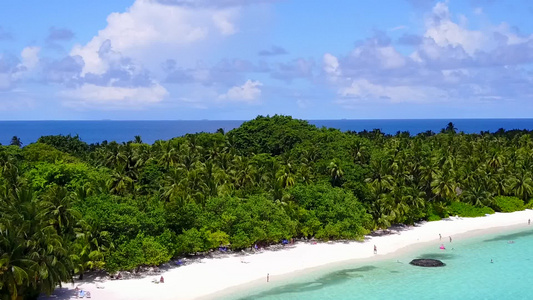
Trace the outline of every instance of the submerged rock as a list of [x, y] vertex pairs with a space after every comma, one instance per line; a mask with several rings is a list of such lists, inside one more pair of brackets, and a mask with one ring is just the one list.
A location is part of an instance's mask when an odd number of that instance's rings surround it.
[[441, 267], [446, 265], [442, 262], [442, 261], [434, 259], [415, 259], [411, 261], [410, 264], [417, 266], [426, 267]]

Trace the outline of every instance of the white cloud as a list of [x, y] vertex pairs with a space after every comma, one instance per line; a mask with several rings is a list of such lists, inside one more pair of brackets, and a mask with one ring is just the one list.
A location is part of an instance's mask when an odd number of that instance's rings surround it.
[[437, 94], [443, 94], [434, 88], [426, 88], [418, 86], [401, 85], [397, 86], [391, 86], [375, 84], [365, 79], [357, 79], [352, 81], [351, 86], [341, 89], [339, 92], [340, 96], [348, 98], [353, 98], [358, 100], [367, 101], [385, 100], [388, 102], [425, 102]]
[[469, 30], [464, 28], [467, 22], [466, 18], [464, 16], [460, 17], [462, 25], [453, 22], [447, 4], [443, 2], [438, 2], [433, 9], [431, 17], [427, 19], [426, 24], [427, 29], [425, 33], [425, 37], [432, 38], [439, 47], [444, 47], [449, 45], [454, 46], [461, 46], [468, 54], [473, 55], [475, 51], [481, 49], [487, 41], [485, 36], [482, 31]]
[[41, 48], [39, 47], [33, 46], [31, 47], [26, 47], [22, 50], [20, 55], [21, 59], [20, 63], [17, 64], [16, 68], [10, 71], [10, 74], [8, 74], [8, 77], [12, 77], [8, 80], [4, 79], [4, 84], [9, 81], [12, 83], [21, 79], [30, 77], [35, 73], [35, 69], [38, 67], [40, 60], [39, 55]]
[[72, 90], [67, 90], [60, 92], [60, 96], [65, 97], [67, 105], [75, 107], [87, 107], [101, 109], [117, 108], [126, 109], [138, 109], [148, 104], [153, 104], [159, 102], [168, 95], [167, 89], [158, 84], [147, 87], [130, 87], [102, 86], [86, 83], [76, 89]]
[[[235, 33], [237, 29], [233, 21], [239, 14], [239, 8], [220, 9], [207, 7], [197, 8], [188, 6], [166, 5], [150, 0], [137, 0], [126, 12], [110, 14], [107, 19], [107, 26], [101, 30], [85, 45], [75, 45], [69, 55], [80, 55], [84, 60], [85, 64], [82, 75], [87, 73], [102, 74], [108, 70], [107, 60], [99, 55], [99, 51], [104, 42], [108, 41], [115, 52], [145, 64], [159, 59], [159, 62], [169, 58], [166, 54], [171, 53], [178, 56], [179, 51], [205, 40], [213, 33], [219, 32], [223, 35], [229, 35]], [[166, 53], [161, 57], [156, 54]]]
[[221, 34], [226, 35], [231, 35], [237, 32], [235, 25], [232, 21], [232, 20], [235, 16], [237, 13], [236, 9], [229, 9], [217, 12], [213, 14], [212, 18], [215, 25], [220, 31]]
[[337, 58], [333, 55], [329, 53], [325, 53], [323, 58], [323, 62], [324, 64], [323, 68], [327, 75], [334, 78], [341, 75], [341, 72], [339, 66], [339, 62]]
[[392, 69], [402, 67], [406, 64], [406, 60], [405, 60], [404, 56], [399, 53], [391, 46], [386, 46], [388, 47], [381, 47], [376, 49], [378, 53], [381, 60], [382, 67], [386, 69]]
[[35, 47], [27, 47], [22, 50], [21, 55], [22, 61], [21, 65], [25, 67], [29, 70], [33, 69], [34, 68], [38, 65], [39, 61], [39, 57], [40, 47], [33, 46]]
[[229, 89], [226, 93], [219, 96], [219, 99], [246, 102], [251, 103], [256, 102], [261, 95], [261, 90], [259, 87], [263, 85], [261, 82], [257, 81], [248, 80], [241, 86], [235, 86]]

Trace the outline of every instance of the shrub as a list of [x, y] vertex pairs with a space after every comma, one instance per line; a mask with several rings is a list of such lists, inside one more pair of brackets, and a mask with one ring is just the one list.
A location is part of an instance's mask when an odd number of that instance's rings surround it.
[[494, 210], [488, 207], [480, 207], [474, 206], [470, 204], [461, 202], [453, 202], [452, 204], [448, 206], [448, 209], [449, 215], [457, 215], [463, 217], [476, 217], [483, 216], [487, 214], [493, 214]]
[[495, 197], [495, 208], [497, 211], [504, 212], [510, 212], [523, 210], [525, 207], [523, 200], [520, 199], [516, 197], [502, 196], [499, 196]]

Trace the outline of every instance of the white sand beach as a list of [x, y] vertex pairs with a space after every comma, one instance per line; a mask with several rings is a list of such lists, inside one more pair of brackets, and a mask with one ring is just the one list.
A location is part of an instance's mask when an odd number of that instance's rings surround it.
[[[75, 287], [90, 292], [93, 299], [110, 300], [155, 299], [195, 299], [205, 297], [255, 281], [262, 280], [267, 285], [266, 278], [268, 273], [270, 282], [274, 282], [284, 275], [303, 270], [357, 259], [380, 258], [386, 259], [400, 250], [405, 251], [427, 242], [434, 242], [437, 248], [441, 243], [448, 247], [450, 242], [449, 237], [453, 237], [466, 233], [476, 234], [499, 230], [507, 230], [509, 226], [528, 226], [528, 219], [533, 219], [533, 209], [511, 213], [500, 213], [478, 218], [460, 218], [452, 217], [441, 221], [429, 222], [402, 229], [396, 233], [379, 236], [368, 236], [364, 242], [334, 243], [323, 243], [301, 242], [276, 251], [265, 250], [251, 255], [232, 254], [219, 258], [206, 258], [197, 260], [193, 263], [173, 268], [160, 274], [138, 279], [77, 281], [73, 284], [66, 284], [53, 295], [50, 299], [75, 299]], [[165, 283], [156, 284], [151, 281], [164, 275]], [[375, 244], [377, 248], [377, 255], [373, 250]], [[463, 234], [457, 239], [465, 238]], [[440, 234], [443, 240], [438, 240]], [[39, 299], [49, 299], [45, 296]]]

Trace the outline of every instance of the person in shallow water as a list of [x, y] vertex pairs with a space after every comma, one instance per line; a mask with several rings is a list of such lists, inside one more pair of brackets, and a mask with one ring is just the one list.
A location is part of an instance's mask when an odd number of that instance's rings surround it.
[[442, 243], [441, 246], [439, 248], [443, 250], [445, 249], [445, 247]]

